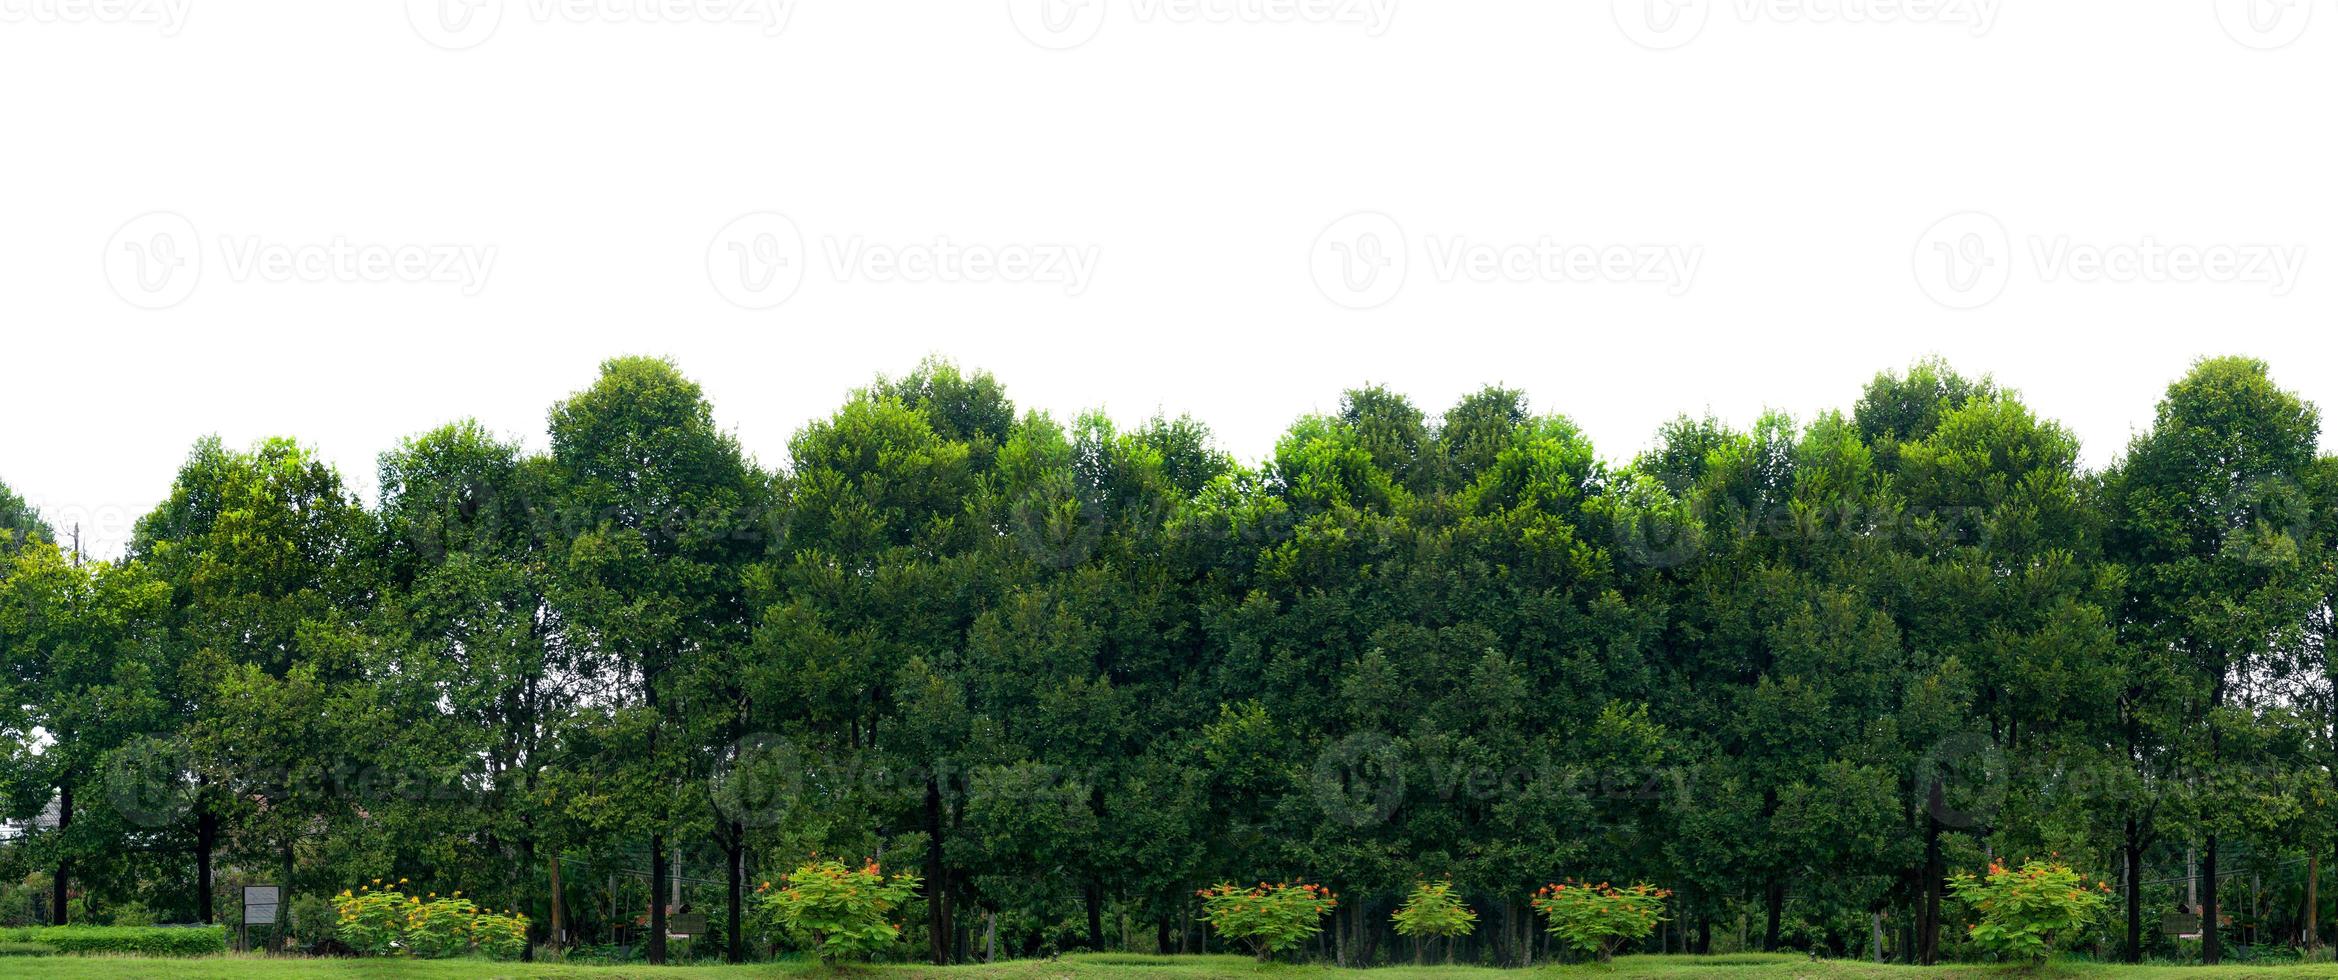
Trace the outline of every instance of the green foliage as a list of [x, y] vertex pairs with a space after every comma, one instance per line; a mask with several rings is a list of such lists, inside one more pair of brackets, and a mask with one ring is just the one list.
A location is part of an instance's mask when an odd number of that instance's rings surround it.
[[885, 874], [874, 860], [854, 869], [837, 860], [824, 860], [801, 865], [787, 874], [776, 889], [767, 882], [757, 888], [754, 899], [761, 915], [826, 963], [867, 957], [886, 950], [899, 940], [901, 929], [892, 916], [916, 894], [921, 879], [910, 873]]
[[1202, 902], [1205, 921], [1221, 935], [1250, 945], [1259, 960], [1267, 960], [1276, 952], [1292, 948], [1321, 932], [1321, 919], [1338, 907], [1337, 894], [1319, 884], [1261, 883], [1247, 888], [1224, 883], [1196, 892]]
[[0, 940], [43, 945], [63, 954], [130, 954], [164, 957], [192, 957], [224, 953], [227, 949], [227, 936], [225, 927], [157, 927], [67, 925], [0, 930]]
[[1546, 930], [1575, 952], [1607, 963], [1623, 945], [1649, 936], [1659, 923], [1666, 920], [1664, 903], [1672, 891], [1643, 883], [1621, 888], [1603, 882], [1596, 884], [1569, 882], [1548, 884], [1536, 892], [1531, 905], [1547, 919]]
[[379, 878], [375, 883], [344, 891], [333, 900], [338, 919], [337, 938], [361, 955], [438, 959], [465, 955], [475, 950], [496, 959], [516, 959], [525, 949], [526, 916], [481, 908], [458, 891], [442, 898], [433, 891], [416, 897], [401, 890], [405, 878], [378, 889]]
[[1402, 936], [1445, 938], [1470, 934], [1475, 928], [1477, 913], [1462, 902], [1450, 880], [1417, 883], [1404, 902], [1391, 916], [1396, 931]]
[[1950, 889], [1956, 898], [1971, 909], [1978, 921], [1969, 927], [1970, 940], [1985, 952], [2004, 960], [2033, 964], [2045, 962], [2060, 945], [2099, 919], [2109, 905], [2108, 882], [2089, 881], [2066, 865], [2032, 859], [2013, 869], [2000, 862], [1992, 864], [1984, 878], [1961, 872], [1950, 880]]

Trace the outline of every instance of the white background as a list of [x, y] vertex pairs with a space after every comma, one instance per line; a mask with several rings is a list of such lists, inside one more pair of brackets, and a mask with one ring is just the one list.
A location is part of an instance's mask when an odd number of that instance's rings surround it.
[[[719, 416], [766, 465], [784, 464], [787, 437], [879, 372], [903, 373], [929, 352], [996, 372], [1026, 409], [1193, 412], [1251, 462], [1301, 413], [1333, 409], [1344, 386], [1381, 381], [1434, 411], [1485, 382], [1507, 382], [1584, 425], [1610, 459], [1629, 459], [1672, 414], [1709, 410], [1742, 425], [1770, 406], [1801, 416], [1850, 403], [1869, 375], [1932, 352], [2010, 385], [2081, 434], [2091, 466], [2112, 461], [2166, 384], [2203, 353], [2267, 357], [2281, 382], [2335, 406], [2332, 116], [2338, 0], [1974, 0], [1932, 10], [1921, 0], [1747, 6], [1747, 0], [1309, 1], [1027, 0], [772, 3], [739, 11], [656, 0], [343, 2], [0, 1], [0, 478], [111, 554], [203, 433], [240, 445], [281, 433], [313, 444], [370, 498], [375, 456], [401, 437], [467, 414], [541, 447], [544, 412], [613, 353], [669, 354], [706, 387]], [[1064, 245], [1096, 257], [1092, 281], [910, 281], [832, 265], [834, 250], [915, 255], [943, 240], [1009, 254]], [[1439, 267], [1453, 241], [1485, 251], [1546, 242], [1568, 254], [1699, 255], [1686, 283], [1537, 269], [1484, 282]], [[2288, 283], [2191, 269], [2086, 277], [2036, 255], [2149, 246], [2208, 257], [2280, 250], [2304, 260]], [[335, 244], [422, 256], [494, 252], [486, 277], [441, 282], [325, 265], [272, 277], [240, 262], [245, 254], [319, 254]], [[1354, 256], [1359, 229], [1402, 229], [1403, 285], [1352, 294], [1324, 271]], [[159, 234], [195, 253], [152, 293], [132, 274]], [[758, 293], [731, 245], [794, 263]]]

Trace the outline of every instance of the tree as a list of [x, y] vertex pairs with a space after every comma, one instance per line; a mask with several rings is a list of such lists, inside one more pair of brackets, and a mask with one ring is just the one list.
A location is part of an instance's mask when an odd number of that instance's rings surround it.
[[690, 699], [704, 690], [692, 674], [709, 664], [728, 664], [731, 652], [747, 642], [748, 620], [743, 573], [764, 547], [756, 528], [761, 482], [732, 437], [716, 428], [701, 389], [665, 360], [620, 357], [604, 363], [597, 383], [553, 407], [549, 498], [558, 535], [553, 544], [551, 599], [581, 648], [588, 673], [606, 686], [590, 696], [620, 756], [603, 774], [608, 806], [591, 814], [602, 830], [647, 836], [651, 881], [649, 961], [665, 962], [669, 881], [668, 844], [703, 814], [679, 800], [684, 786], [700, 785], [707, 771], [704, 721], [725, 717], [728, 707]]
[[2204, 360], [2166, 391], [2151, 431], [2136, 439], [2110, 481], [2111, 547], [2127, 566], [2131, 587], [2124, 621], [2138, 643], [2175, 654], [2185, 667], [2184, 690], [2200, 726], [2182, 749], [2189, 773], [2204, 787], [2200, 824], [2205, 962], [2221, 958], [2218, 856], [2220, 838], [2240, 824], [2243, 796], [2228, 767], [2249, 762], [2226, 753], [2238, 730], [2259, 724], [2267, 667], [2278, 651], [2294, 649], [2317, 598], [2313, 565], [2307, 561], [2305, 479], [2314, 464], [2319, 415], [2313, 407], [2273, 384], [2264, 363], [2239, 357]]
[[302, 714], [283, 717], [284, 728], [270, 729], [237, 712], [254, 704], [271, 704], [296, 713], [330, 687], [359, 678], [357, 631], [373, 591], [369, 558], [375, 541], [371, 518], [343, 489], [338, 474], [294, 441], [272, 438], [248, 452], [229, 451], [213, 437], [197, 443], [162, 504], [138, 522], [129, 553], [171, 589], [163, 656], [175, 669], [162, 684], [196, 759], [191, 817], [197, 866], [198, 917], [213, 920], [212, 858], [225, 830], [250, 831], [235, 839], [245, 848], [277, 855], [287, 888], [293, 886], [296, 843], [313, 832], [339, 795], [322, 770], [346, 743], [332, 727]]

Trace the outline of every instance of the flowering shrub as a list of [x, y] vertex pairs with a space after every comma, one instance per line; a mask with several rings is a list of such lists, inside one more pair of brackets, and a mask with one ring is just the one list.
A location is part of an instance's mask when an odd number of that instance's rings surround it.
[[480, 908], [457, 891], [442, 899], [434, 891], [423, 896], [407, 895], [400, 888], [408, 882], [402, 878], [384, 887], [380, 878], [355, 890], [345, 890], [333, 900], [337, 921], [334, 934], [360, 955], [442, 958], [462, 955], [474, 949], [496, 959], [515, 959], [525, 950], [528, 917], [508, 911], [500, 914]]
[[1195, 893], [1204, 903], [1204, 920], [1226, 937], [1248, 943], [1261, 961], [1269, 960], [1274, 952], [1296, 946], [1320, 931], [1320, 918], [1337, 907], [1336, 894], [1321, 885], [1280, 883], [1272, 885], [1261, 882], [1253, 887], [1241, 888], [1225, 883]]
[[1984, 879], [1965, 872], [1954, 876], [1949, 883], [1955, 898], [1972, 909], [1979, 921], [1969, 928], [1970, 938], [1983, 950], [2008, 960], [2037, 964], [2049, 958], [2056, 943], [2094, 921], [2108, 905], [2108, 882], [2088, 882], [2067, 865], [2029, 860], [2018, 869], [2008, 869], [2001, 861], [1992, 863]]
[[832, 859], [802, 865], [784, 877], [776, 890], [769, 881], [761, 884], [752, 898], [758, 913], [828, 964], [841, 957], [863, 956], [881, 951], [899, 939], [900, 927], [890, 920], [893, 912], [915, 895], [920, 878], [907, 872], [887, 877], [874, 859], [856, 870]]
[[1391, 917], [1399, 934], [1416, 940], [1416, 962], [1422, 958], [1422, 941], [1428, 938], [1446, 938], [1471, 934], [1478, 916], [1453, 893], [1454, 886], [1450, 880], [1438, 882], [1417, 882], [1402, 906]]
[[1605, 882], [1594, 885], [1573, 882], [1547, 885], [1537, 891], [1531, 904], [1549, 920], [1548, 931], [1568, 947], [1607, 963], [1624, 944], [1648, 936], [1664, 918], [1664, 901], [1672, 892], [1644, 883], [1618, 889]]

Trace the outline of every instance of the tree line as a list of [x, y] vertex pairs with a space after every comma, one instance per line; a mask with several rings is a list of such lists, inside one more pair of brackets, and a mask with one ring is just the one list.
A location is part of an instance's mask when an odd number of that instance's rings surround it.
[[1545, 955], [1527, 898], [1546, 880], [1648, 881], [1672, 890], [1673, 916], [1652, 949], [1791, 948], [1932, 962], [1963, 952], [1944, 881], [2002, 855], [2050, 854], [2113, 881], [2120, 915], [2093, 943], [2107, 957], [2170, 952], [2164, 916], [2207, 910], [2199, 951], [2319, 942], [2321, 865], [2338, 841], [2338, 707], [2328, 641], [2338, 626], [2338, 458], [2318, 454], [2318, 413], [2249, 358], [2205, 359], [2167, 389], [2150, 425], [2104, 470], [2082, 468], [2075, 437], [2002, 387], [1931, 360], [1875, 377], [1847, 410], [1737, 425], [1682, 415], [1628, 462], [1603, 459], [1576, 425], [1491, 386], [1434, 415], [1380, 386], [1346, 392], [1335, 413], [1298, 419], [1256, 466], [1231, 459], [1197, 420], [1019, 412], [994, 377], [937, 361], [869, 385], [793, 436], [782, 468], [751, 460], [670, 361], [622, 357], [550, 412], [544, 452], [465, 421], [415, 435], [381, 456], [373, 503], [299, 442], [197, 443], [120, 560], [86, 560], [0, 487], [0, 801], [17, 823], [0, 868], [51, 922], [140, 908], [165, 921], [220, 921], [230, 880], [282, 883], [299, 906], [371, 878], [413, 878], [529, 913], [543, 940], [631, 936], [662, 962], [673, 914], [699, 912], [729, 959], [761, 953], [742, 896], [817, 853], [917, 867], [924, 882], [907, 935], [935, 963], [1085, 949], [1200, 950], [1195, 891], [1223, 881], [1317, 881], [1345, 896], [1315, 953], [1351, 965], [1398, 956], [1387, 917], [1416, 880], [1450, 878], [1484, 916], [1470, 958], [1517, 965]]

